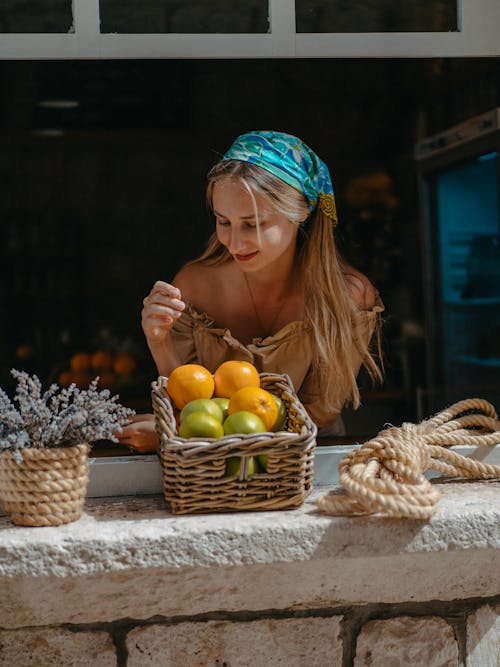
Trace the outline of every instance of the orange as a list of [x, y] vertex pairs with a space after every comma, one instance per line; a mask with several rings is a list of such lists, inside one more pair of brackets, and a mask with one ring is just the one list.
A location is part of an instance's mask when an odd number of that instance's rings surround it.
[[130, 353], [126, 352], [122, 352], [117, 355], [115, 359], [113, 364], [113, 368], [114, 372], [118, 375], [129, 375], [133, 373], [136, 369], [137, 365], [135, 359]]
[[71, 357], [70, 364], [72, 370], [78, 373], [88, 371], [90, 364], [90, 355], [84, 352], [78, 352]]
[[251, 363], [244, 361], [231, 360], [222, 363], [216, 370], [214, 374], [215, 388], [215, 397], [222, 397], [231, 398], [235, 392], [244, 387], [260, 387], [260, 377], [258, 371]]
[[180, 410], [189, 402], [195, 399], [202, 398], [212, 398], [214, 389], [214, 380], [210, 372], [203, 366], [196, 364], [184, 364], [174, 369], [168, 378], [166, 390], [176, 407]]
[[242, 411], [250, 412], [260, 417], [266, 427], [267, 431], [271, 431], [278, 417], [278, 408], [275, 400], [269, 392], [259, 387], [244, 387], [233, 394], [229, 402], [228, 411], [229, 415]]
[[99, 371], [110, 371], [113, 366], [113, 355], [109, 352], [100, 350], [91, 355], [90, 362], [92, 369]]

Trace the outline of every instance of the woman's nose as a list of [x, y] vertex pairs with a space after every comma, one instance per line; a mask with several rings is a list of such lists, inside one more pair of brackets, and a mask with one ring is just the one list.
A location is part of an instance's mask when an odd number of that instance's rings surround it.
[[228, 250], [229, 250], [231, 254], [236, 254], [244, 248], [244, 242], [242, 232], [236, 228], [234, 226], [231, 230], [230, 242], [228, 246]]

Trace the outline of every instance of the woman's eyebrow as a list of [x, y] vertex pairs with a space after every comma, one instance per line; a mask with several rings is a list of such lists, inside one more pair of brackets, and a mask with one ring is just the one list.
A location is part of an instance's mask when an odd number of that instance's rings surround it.
[[[243, 216], [239, 219], [243, 220], [247, 220], [254, 219], [255, 217], [253, 214], [252, 215], [244, 216]], [[226, 216], [220, 213], [215, 210], [213, 210], [213, 212], [217, 217], [226, 218]]]

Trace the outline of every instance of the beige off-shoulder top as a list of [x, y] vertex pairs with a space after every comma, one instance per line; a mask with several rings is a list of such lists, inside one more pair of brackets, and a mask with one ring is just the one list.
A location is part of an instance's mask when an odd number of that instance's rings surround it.
[[[182, 363], [199, 363], [214, 372], [221, 363], [228, 360], [243, 360], [251, 362], [261, 372], [286, 373], [290, 378], [301, 402], [319, 428], [332, 425], [340, 413], [348, 397], [348, 390], [340, 377], [335, 394], [326, 400], [322, 392], [320, 379], [312, 369], [313, 350], [312, 345], [311, 326], [305, 321], [295, 321], [289, 323], [276, 333], [264, 338], [254, 338], [251, 343], [244, 345], [231, 335], [231, 331], [226, 328], [219, 328], [208, 314], [197, 311], [189, 302], [172, 329], [173, 341]], [[353, 317], [353, 326], [356, 339], [368, 342], [372, 336], [378, 315], [384, 308], [378, 295], [373, 309], [357, 311]], [[363, 362], [354, 344], [352, 352], [353, 367], [357, 373]]]

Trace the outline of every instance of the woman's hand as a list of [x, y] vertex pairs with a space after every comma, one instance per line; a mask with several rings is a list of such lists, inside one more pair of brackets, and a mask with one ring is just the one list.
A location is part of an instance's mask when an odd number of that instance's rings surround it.
[[136, 414], [131, 418], [130, 423], [123, 427], [121, 431], [114, 434], [120, 442], [122, 444], [135, 450], [140, 453], [147, 453], [156, 452], [158, 444], [158, 438], [155, 425], [155, 419], [153, 414]]
[[182, 313], [185, 307], [185, 303], [181, 299], [181, 292], [177, 287], [162, 281], [157, 281], [154, 285], [150, 293], [143, 301], [142, 320], [142, 327], [148, 343], [158, 344], [164, 342], [175, 322]]

